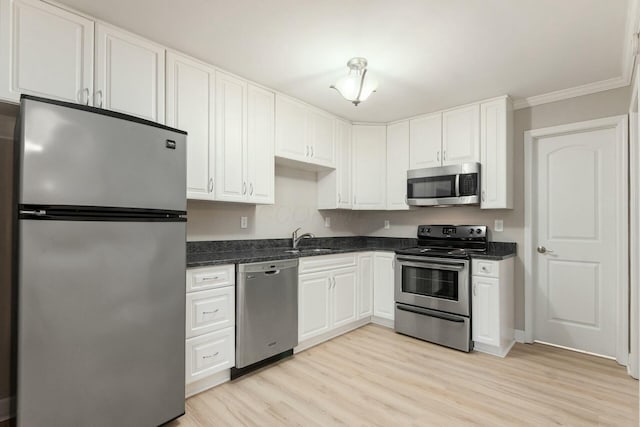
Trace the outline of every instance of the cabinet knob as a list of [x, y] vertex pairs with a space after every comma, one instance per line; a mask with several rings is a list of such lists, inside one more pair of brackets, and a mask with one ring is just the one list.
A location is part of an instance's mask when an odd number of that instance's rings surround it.
[[253, 195], [253, 185], [254, 184], [250, 183], [250, 187], [249, 194], [252, 195]]
[[209, 181], [209, 193], [213, 192], [213, 178], [210, 178]]

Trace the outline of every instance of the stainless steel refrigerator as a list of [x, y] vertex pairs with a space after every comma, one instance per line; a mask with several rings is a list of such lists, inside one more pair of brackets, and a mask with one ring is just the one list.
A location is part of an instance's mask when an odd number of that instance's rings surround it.
[[185, 355], [186, 159], [186, 133], [130, 116], [104, 110], [23, 95], [16, 132], [16, 219], [18, 230], [16, 242], [18, 307], [17, 353], [17, 425], [22, 426], [149, 426], [161, 424], [184, 414]]

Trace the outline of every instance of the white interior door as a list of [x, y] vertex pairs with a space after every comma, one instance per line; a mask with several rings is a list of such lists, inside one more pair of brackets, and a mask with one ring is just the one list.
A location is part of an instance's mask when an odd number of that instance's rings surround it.
[[531, 248], [535, 267], [534, 310], [534, 339], [540, 341], [611, 357], [617, 355], [616, 338], [619, 333], [616, 316], [619, 310], [622, 284], [626, 279], [624, 257], [626, 210], [626, 168], [624, 152], [626, 138], [620, 136], [622, 126], [603, 126], [594, 121], [592, 127], [559, 128], [554, 132], [535, 138], [532, 149], [534, 157], [533, 170], [532, 207], [536, 225]]

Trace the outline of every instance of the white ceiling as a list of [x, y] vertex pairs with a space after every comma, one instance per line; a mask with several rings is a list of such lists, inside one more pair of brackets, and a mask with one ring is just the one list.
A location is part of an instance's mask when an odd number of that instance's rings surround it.
[[[258, 0], [61, 0], [64, 4], [250, 79], [355, 121], [385, 122], [504, 94], [523, 98], [619, 77], [623, 74], [623, 56], [628, 0]], [[380, 82], [378, 91], [356, 108], [328, 87], [347, 72], [346, 61], [353, 56], [365, 56], [369, 61], [369, 70]]]

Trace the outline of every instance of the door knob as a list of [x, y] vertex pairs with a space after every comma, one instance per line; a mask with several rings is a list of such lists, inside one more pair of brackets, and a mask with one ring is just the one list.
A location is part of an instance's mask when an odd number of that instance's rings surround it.
[[537, 248], [537, 252], [541, 254], [547, 253], [551, 253], [554, 251], [546, 248], [547, 247], [542, 246], [538, 246]]

